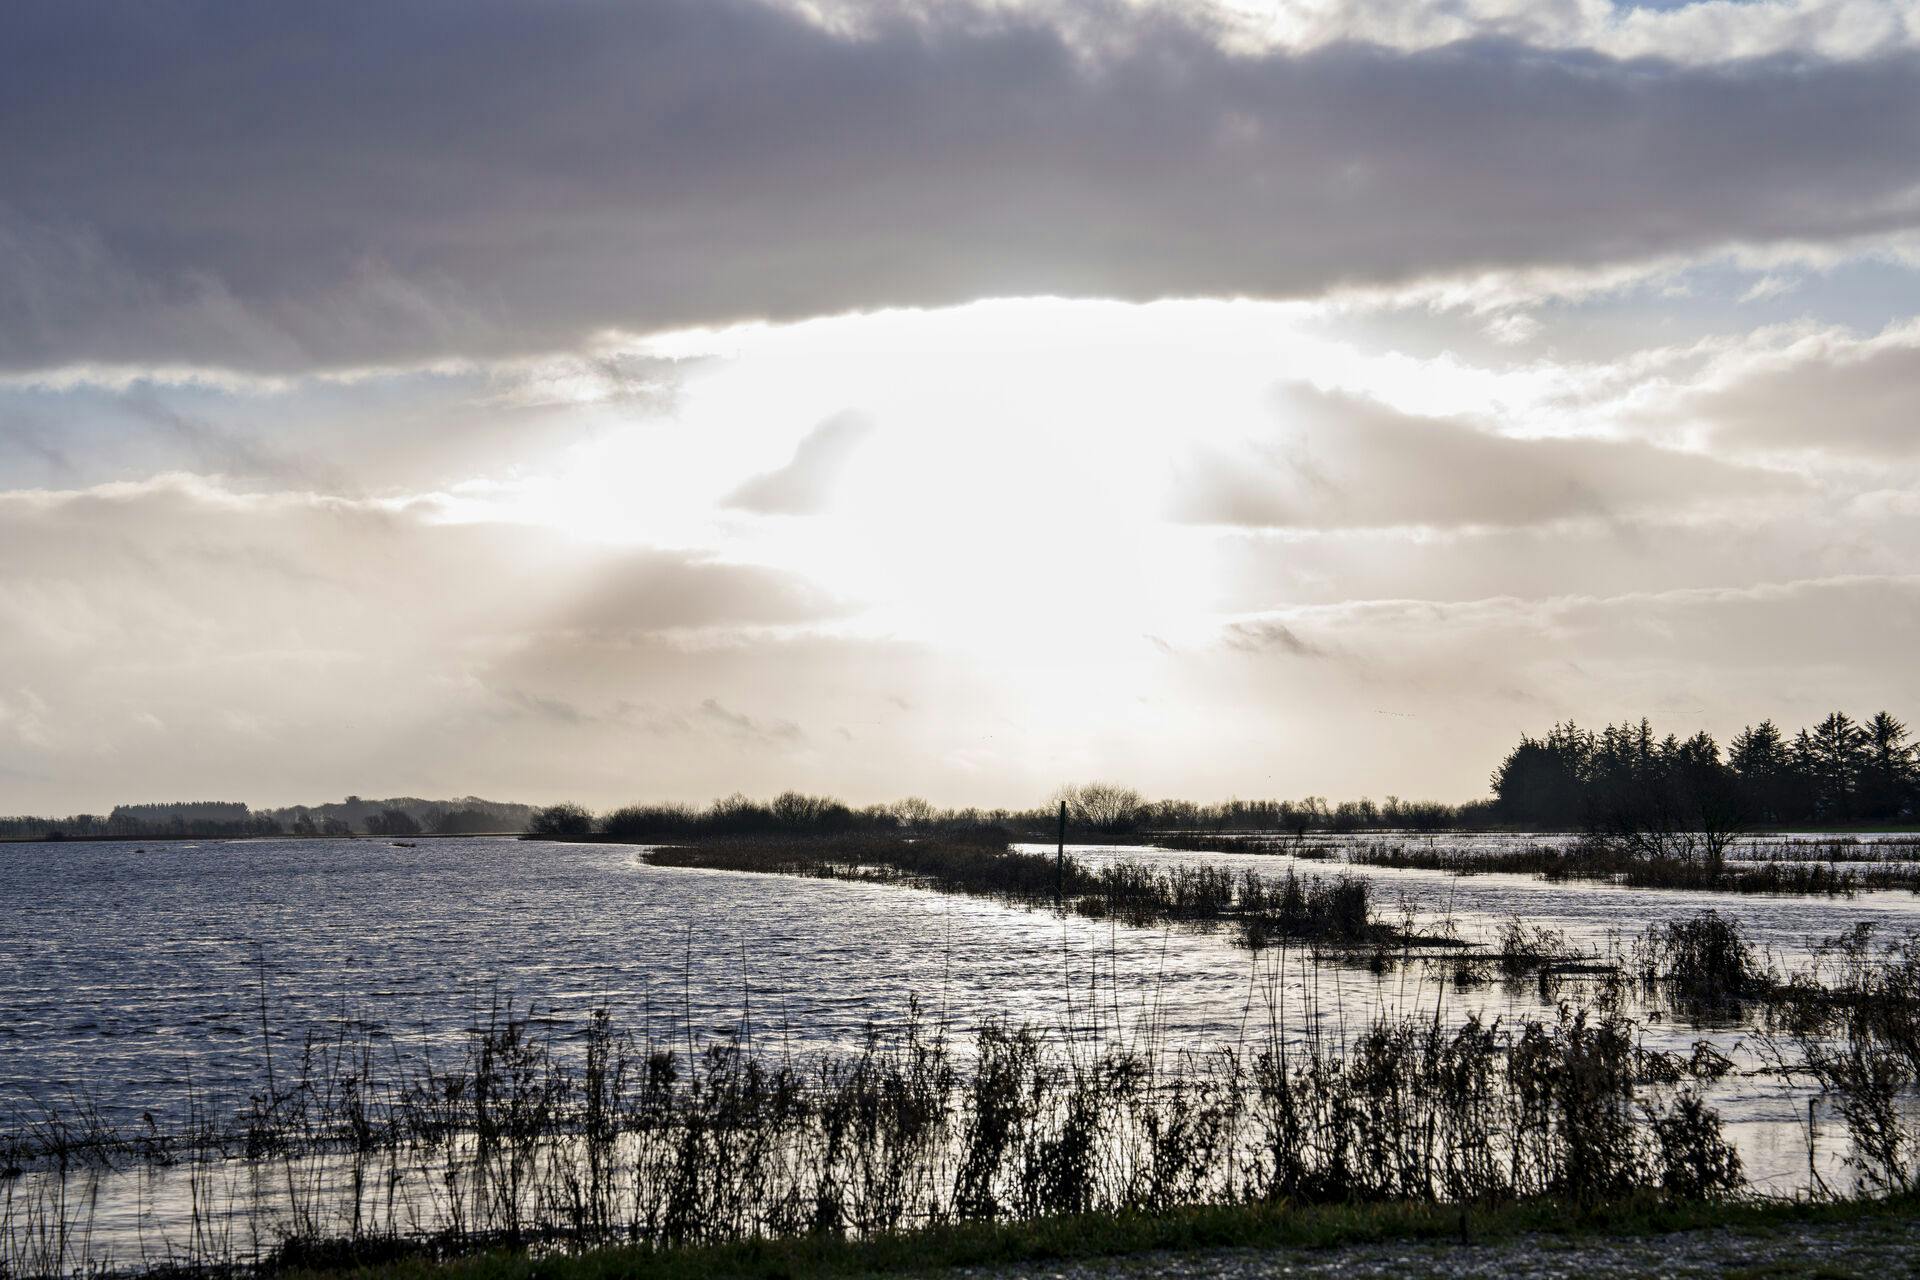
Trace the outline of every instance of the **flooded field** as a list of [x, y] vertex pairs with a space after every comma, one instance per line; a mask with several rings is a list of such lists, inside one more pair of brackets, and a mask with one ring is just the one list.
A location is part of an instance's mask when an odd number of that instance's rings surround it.
[[[584, 1050], [596, 1008], [646, 1044], [699, 1053], [715, 1044], [790, 1063], [859, 1050], [869, 1023], [898, 1031], [916, 1000], [924, 1020], [964, 1045], [1002, 1018], [1082, 1041], [1150, 1045], [1156, 1054], [1243, 1048], [1264, 1038], [1341, 1045], [1381, 1017], [1549, 1021], [1592, 980], [1455, 982], [1447, 962], [1372, 964], [1313, 957], [1304, 947], [1250, 952], [1227, 930], [1134, 926], [889, 885], [650, 866], [634, 846], [448, 838], [401, 847], [374, 839], [0, 846], [0, 872], [10, 887], [0, 915], [0, 1130], [25, 1133], [54, 1109], [124, 1131], [165, 1131], [242, 1111], [272, 1065], [287, 1074], [309, 1040], [378, 1046], [363, 1068], [371, 1082], [457, 1051], [467, 1031], [510, 1003], [563, 1056]], [[1784, 971], [1808, 964], [1824, 941], [1865, 924], [1888, 939], [1920, 930], [1920, 896], [1896, 891], [1807, 899], [1655, 890], [1347, 864], [1341, 853], [1363, 835], [1289, 854], [1202, 853], [1074, 845], [1082, 860], [1218, 865], [1366, 878], [1378, 914], [1483, 945], [1516, 918], [1598, 958], [1617, 957], [1650, 925], [1713, 909], [1736, 919], [1767, 961]], [[244, 1257], [296, 1227], [301, 1202], [255, 1161], [96, 1171], [57, 1186], [83, 1202], [84, 1241], [62, 1246], [75, 1256], [128, 1260], [193, 1249], [210, 1200], [223, 1204], [222, 1248]], [[1682, 1056], [1704, 1039], [1735, 1065], [1698, 1091], [1723, 1116], [1752, 1186], [1781, 1193], [1805, 1189], [1815, 1177], [1843, 1190], [1855, 1175], [1837, 1122], [1808, 1121], [1809, 1084], [1773, 1071], [1753, 1016], [1638, 1007], [1643, 1045]], [[395, 1229], [438, 1230], [454, 1210], [397, 1163], [383, 1194]], [[45, 1202], [53, 1175], [29, 1165], [0, 1187], [10, 1206]], [[1824, 846], [1805, 837], [1743, 844], [1734, 858], [1813, 857]], [[353, 1174], [320, 1160], [302, 1167], [315, 1185]], [[1384, 837], [1466, 843], [1530, 838]], [[1858, 858], [1858, 843], [1825, 854]], [[1892, 840], [1888, 861], [1912, 854]]]
[[[1279, 846], [1298, 845], [1300, 854], [1171, 851], [1139, 846], [1068, 846], [1073, 853], [1096, 859], [1135, 859], [1161, 864], [1208, 864], [1263, 869], [1292, 864], [1304, 873], [1354, 875], [1370, 880], [1383, 907], [1407, 903], [1427, 925], [1450, 918], [1467, 940], [1486, 942], [1504, 921], [1514, 917], [1561, 931], [1575, 944], [1599, 952], [1659, 921], [1679, 919], [1710, 908], [1737, 918], [1750, 938], [1788, 964], [1804, 961], [1819, 942], [1863, 923], [1894, 931], [1920, 930], [1920, 893], [1868, 892], [1839, 897], [1771, 895], [1629, 888], [1580, 881], [1546, 882], [1532, 875], [1374, 866], [1347, 856], [1371, 847], [1400, 847], [1472, 855], [1530, 846], [1570, 844], [1571, 837], [1527, 834], [1365, 834], [1346, 836], [1311, 835], [1301, 842], [1279, 841]], [[1804, 835], [1749, 837], [1736, 844], [1727, 856], [1730, 866], [1779, 860], [1794, 863], [1825, 862], [1842, 869], [1861, 865], [1903, 867], [1920, 860], [1920, 847], [1912, 833], [1832, 836]], [[1026, 844], [1017, 848], [1046, 853], [1053, 845]]]

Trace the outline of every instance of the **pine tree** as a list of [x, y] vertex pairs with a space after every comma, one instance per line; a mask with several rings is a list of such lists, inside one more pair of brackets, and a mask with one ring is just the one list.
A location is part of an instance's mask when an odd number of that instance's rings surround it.
[[1777, 726], [1769, 719], [1743, 730], [1731, 742], [1728, 762], [1739, 783], [1747, 808], [1756, 821], [1779, 824], [1800, 818], [1799, 776], [1788, 742]]
[[1905, 725], [1884, 710], [1877, 713], [1862, 729], [1863, 755], [1860, 785], [1861, 815], [1868, 818], [1883, 821], [1900, 818], [1911, 804], [1915, 775], [1915, 752]]
[[1803, 730], [1795, 744], [1805, 755], [1813, 783], [1818, 817], [1829, 821], [1853, 821], [1858, 814], [1860, 786], [1866, 757], [1866, 733], [1844, 713], [1834, 712], [1819, 723], [1810, 734]]

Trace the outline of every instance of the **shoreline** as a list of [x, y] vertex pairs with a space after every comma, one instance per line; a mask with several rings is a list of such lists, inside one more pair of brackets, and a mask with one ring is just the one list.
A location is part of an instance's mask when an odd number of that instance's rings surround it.
[[[1789, 1269], [1765, 1274], [1887, 1275], [1920, 1236], [1920, 1193], [1890, 1197], [1820, 1202], [1739, 1199], [1698, 1203], [1634, 1200], [1583, 1207], [1556, 1201], [1521, 1202], [1493, 1207], [1397, 1203], [1291, 1206], [1283, 1203], [1212, 1206], [1162, 1213], [1091, 1214], [1002, 1223], [971, 1223], [898, 1232], [860, 1240], [826, 1236], [783, 1237], [677, 1249], [619, 1246], [567, 1254], [508, 1249], [435, 1258], [430, 1246], [297, 1247], [283, 1253], [276, 1268], [285, 1274], [333, 1277], [543, 1277], [549, 1280], [585, 1280], [618, 1275], [643, 1280], [783, 1280], [887, 1274], [1060, 1275], [1075, 1264], [1091, 1264], [1080, 1274], [1098, 1274], [1121, 1267], [1146, 1274], [1271, 1274], [1307, 1264], [1337, 1275], [1345, 1258], [1358, 1262], [1354, 1274], [1403, 1274], [1380, 1270], [1377, 1245], [1422, 1245], [1443, 1274], [1460, 1261], [1499, 1246], [1537, 1244], [1563, 1268], [1582, 1247], [1635, 1242], [1670, 1248], [1683, 1235], [1712, 1232], [1711, 1248], [1721, 1254], [1729, 1237], [1775, 1243]], [[1866, 1267], [1846, 1268], [1804, 1253], [1806, 1230], [1849, 1243], [1876, 1230], [1887, 1238]], [[1501, 1270], [1517, 1274], [1510, 1261], [1491, 1259]]]
[[[282, 833], [255, 835], [207, 834], [13, 836], [0, 835], [0, 845], [107, 843], [253, 842], [335, 840], [368, 841], [475, 839], [513, 839], [557, 843], [634, 845], [693, 845], [726, 837], [704, 836], [664, 836], [657, 839], [591, 833], [578, 835], [534, 835], [520, 830], [452, 833], [423, 832], [402, 837], [354, 833], [343, 835]], [[1302, 837], [1258, 828], [1204, 832], [1166, 831], [1117, 835], [1078, 836], [1068, 842], [1070, 846], [1095, 847], [1153, 846], [1157, 840], [1198, 835], [1216, 838], [1304, 842], [1396, 836], [1422, 838], [1510, 836], [1577, 837], [1588, 834], [1580, 829], [1484, 827], [1434, 830], [1371, 828], [1340, 832], [1315, 830]], [[1920, 824], [1878, 825], [1838, 825], [1758, 828], [1738, 832], [1739, 839], [1803, 836], [1855, 837], [1873, 835], [1920, 835]], [[1052, 831], [1011, 832], [1014, 842], [1053, 844], [1057, 838]], [[803, 840], [834, 839], [829, 835], [797, 835], [772, 838]]]

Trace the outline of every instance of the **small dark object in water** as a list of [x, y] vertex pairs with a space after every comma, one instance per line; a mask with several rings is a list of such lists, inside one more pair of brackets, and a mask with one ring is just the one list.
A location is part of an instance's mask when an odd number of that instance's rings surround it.
[[407, 841], [396, 841], [392, 843], [394, 847], [411, 848], [416, 847], [415, 842]]

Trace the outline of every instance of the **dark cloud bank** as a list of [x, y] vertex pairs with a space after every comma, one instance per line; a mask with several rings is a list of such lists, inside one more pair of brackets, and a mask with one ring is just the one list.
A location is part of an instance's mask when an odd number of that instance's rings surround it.
[[850, 38], [749, 0], [653, 0], [637, 3], [69, 3], [8, 6], [0, 24], [0, 368], [82, 361], [191, 361], [281, 370], [552, 348], [602, 326], [642, 329], [1008, 294], [1283, 295], [1501, 265], [1614, 261], [1741, 240], [1828, 238], [1914, 225], [1920, 62], [1908, 54], [1844, 63], [1787, 57], [1695, 67], [1478, 41], [1410, 54], [1351, 44], [1262, 57], [1225, 53], [1200, 29], [1114, 7], [1103, 52], [1085, 54], [1039, 18], [885, 20]]

